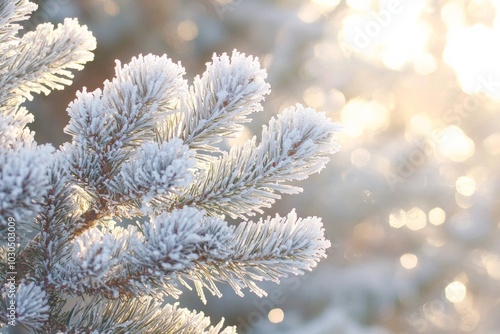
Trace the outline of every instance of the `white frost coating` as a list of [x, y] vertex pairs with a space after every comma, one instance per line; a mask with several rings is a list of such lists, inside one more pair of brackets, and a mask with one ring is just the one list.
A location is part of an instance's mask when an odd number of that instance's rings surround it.
[[[130, 300], [111, 302], [99, 302], [91, 308], [89, 307], [72, 315], [72, 324], [71, 329], [86, 328], [99, 328], [99, 331], [93, 331], [88, 333], [93, 334], [134, 333], [167, 333], [190, 334], [236, 334], [236, 327], [227, 327], [222, 329], [224, 318], [215, 326], [210, 325], [210, 318], [205, 316], [202, 312], [199, 313], [180, 308], [178, 303], [171, 305], [168, 304], [163, 306], [161, 301], [155, 299], [150, 297], [143, 297], [136, 303]], [[101, 320], [104, 319], [120, 319], [119, 322]], [[148, 331], [144, 332], [144, 321], [148, 324]], [[85, 313], [90, 316], [85, 317]]]
[[[75, 141], [83, 144], [93, 140], [97, 142], [90, 142], [91, 146], [100, 144], [105, 147], [96, 147], [97, 153], [106, 149], [106, 144], [123, 140], [122, 144], [136, 140], [145, 135], [144, 130], [151, 130], [155, 123], [161, 119], [158, 111], [166, 111], [174, 106], [187, 91], [187, 83], [182, 77], [184, 70], [180, 65], [174, 64], [165, 56], [159, 57], [150, 55], [134, 57], [130, 63], [122, 67], [118, 60], [115, 69], [116, 77], [111, 81], [105, 81], [103, 90], [98, 89], [91, 93], [87, 93], [85, 89], [77, 95], [77, 99], [71, 103], [68, 109], [71, 119], [65, 131], [73, 136]], [[152, 131], [146, 138], [151, 139]]]
[[[248, 288], [259, 296], [266, 296], [265, 292], [257, 286], [256, 282], [266, 280], [277, 282], [282, 278], [292, 275], [297, 275], [313, 269], [322, 258], [326, 258], [325, 250], [331, 246], [330, 242], [324, 238], [324, 230], [320, 218], [310, 217], [304, 219], [298, 218], [294, 210], [285, 217], [267, 218], [256, 223], [250, 222], [243, 222], [234, 231], [231, 227], [231, 236], [225, 243], [228, 256], [224, 257], [208, 257], [208, 270], [202, 263], [195, 271], [190, 273], [187, 277], [193, 280], [202, 280], [202, 285], [214, 293], [219, 293], [214, 282], [221, 281], [229, 283], [238, 295], [243, 295], [242, 288]], [[215, 266], [210, 266], [211, 262], [219, 263]]]
[[99, 88], [93, 92], [87, 92], [85, 87], [81, 92], [77, 92], [77, 99], [69, 104], [67, 111], [71, 118], [70, 123], [65, 127], [65, 132], [72, 135], [78, 135], [78, 141], [91, 141], [95, 140], [94, 145], [101, 144], [104, 136], [114, 132], [116, 128], [116, 124], [112, 120], [112, 110], [104, 106], [101, 101], [102, 97], [102, 92]]
[[[91, 93], [84, 90], [77, 94], [77, 99], [71, 103], [68, 109], [71, 119], [65, 131], [73, 136], [73, 144], [66, 147], [70, 171], [77, 177], [90, 197], [96, 197], [105, 192], [108, 205], [117, 205], [119, 201], [134, 200], [136, 196], [143, 197], [142, 202], [148, 204], [157, 195], [163, 194], [190, 181], [189, 169], [193, 163], [192, 154], [179, 140], [173, 140], [169, 143], [153, 144], [155, 125], [169, 114], [170, 110], [178, 105], [179, 101], [187, 92], [187, 82], [183, 79], [184, 69], [179, 65], [174, 63], [165, 56], [142, 55], [123, 66], [118, 61], [115, 69], [116, 77], [110, 81], [105, 81], [103, 90], [98, 89]], [[145, 212], [150, 210], [143, 206]]]
[[[37, 146], [27, 126], [34, 118], [20, 105], [34, 93], [46, 93], [70, 83], [73, 69], [81, 69], [84, 63], [92, 59], [96, 40], [76, 20], [68, 19], [56, 28], [46, 23], [21, 37], [17, 37], [18, 23], [36, 7], [25, 0], [7, 0], [0, 3], [0, 207], [0, 230], [4, 231], [11, 216], [21, 225], [36, 227], [37, 235], [26, 247], [23, 240], [19, 255], [18, 320], [28, 328], [41, 332], [102, 333], [236, 333], [234, 328], [222, 329], [222, 321], [214, 328], [203, 314], [183, 310], [174, 305], [161, 306], [163, 295], [178, 297], [182, 292], [175, 284], [193, 285], [204, 302], [204, 290], [220, 296], [219, 284], [229, 284], [240, 296], [246, 288], [260, 296], [266, 295], [257, 282], [264, 280], [278, 282], [283, 278], [310, 270], [324, 257], [330, 244], [325, 238], [321, 219], [316, 217], [298, 218], [294, 210], [287, 216], [229, 225], [223, 215], [245, 219], [268, 207], [283, 194], [292, 194], [302, 190], [289, 182], [303, 179], [325, 167], [329, 155], [338, 150], [334, 135], [339, 128], [322, 114], [300, 105], [287, 109], [264, 128], [260, 144], [254, 138], [226, 153], [213, 146], [225, 137], [234, 135], [251, 114], [262, 109], [261, 103], [270, 91], [266, 72], [255, 58], [233, 51], [231, 55], [214, 55], [203, 74], [195, 78], [190, 88], [184, 78], [185, 70], [166, 56], [140, 55], [124, 65], [117, 61], [114, 78], [105, 82], [103, 88], [88, 93], [84, 87], [68, 107], [70, 121], [65, 130], [73, 139], [54, 153], [51, 146]], [[80, 300], [69, 313], [61, 313], [69, 295]], [[127, 227], [115, 226], [120, 219]], [[0, 320], [7, 319], [2, 308]], [[126, 218], [137, 220], [135, 227]]]
[[25, 21], [37, 6], [25, 0], [1, 1], [0, 7], [0, 87], [0, 162], [0, 230], [4, 228], [9, 217], [15, 218], [19, 222], [17, 226], [21, 232], [34, 225], [34, 218], [41, 209], [40, 202], [51, 185], [47, 182], [47, 167], [52, 158], [51, 153], [53, 149], [48, 146], [37, 146], [33, 139], [33, 133], [26, 128], [27, 124], [33, 121], [33, 116], [19, 105], [34, 92], [49, 92], [53, 89], [61, 89], [64, 85], [69, 83], [72, 76], [70, 69], [81, 69], [84, 63], [94, 58], [91, 52], [95, 47], [95, 40], [88, 30], [78, 24], [77, 20], [67, 19], [56, 28], [49, 24], [39, 25], [36, 30], [25, 34], [21, 37], [16, 34], [21, 27], [17, 22]]
[[335, 141], [334, 133], [339, 130], [339, 126], [327, 119], [324, 113], [319, 113], [312, 109], [298, 105], [286, 110], [276, 118], [271, 119], [268, 126], [263, 128], [262, 141], [258, 146], [255, 138], [248, 140], [244, 145], [232, 147], [229, 153], [224, 153], [220, 158], [210, 161], [206, 173], [198, 174], [198, 179], [193, 183], [185, 198], [180, 198], [179, 201], [187, 203], [197, 203], [205, 209], [220, 214], [227, 214], [234, 218], [244, 218], [262, 212], [262, 207], [269, 207], [280, 197], [279, 193], [294, 194], [302, 191], [300, 187], [289, 185], [285, 183], [294, 180], [302, 180], [324, 168], [329, 159], [326, 155], [335, 153], [339, 148]]
[[[39, 24], [35, 31], [26, 33], [16, 44], [14, 48], [16, 55], [7, 58], [7, 63], [3, 64], [11, 69], [1, 80], [7, 89], [3, 89], [0, 95], [0, 101], [4, 102], [13, 95], [19, 95], [27, 99], [32, 99], [31, 92], [48, 94], [52, 89], [61, 89], [66, 85], [70, 84], [73, 76], [69, 69], [82, 70], [83, 64], [93, 59], [93, 54], [89, 51], [95, 49], [96, 44], [95, 40], [85, 26], [79, 26], [77, 19], [66, 19], [63, 24], [59, 24], [56, 29], [51, 23]], [[45, 43], [39, 43], [42, 39]]]
[[143, 200], [147, 203], [159, 195], [167, 195], [168, 192], [175, 191], [180, 187], [187, 187], [193, 180], [191, 169], [195, 166], [195, 160], [193, 156], [193, 152], [188, 150], [188, 148], [180, 139], [174, 139], [169, 142], [165, 142], [159, 145], [156, 143], [146, 143], [139, 147], [135, 156], [129, 161], [122, 165], [120, 182], [123, 182], [125, 192], [138, 196], [143, 196]]
[[28, 145], [17, 150], [6, 150], [0, 149], [0, 226], [5, 226], [9, 217], [12, 217], [23, 224], [28, 225], [33, 219], [36, 214], [41, 208], [39, 201], [42, 196], [45, 195], [50, 186], [47, 181], [46, 170], [51, 159], [52, 147], [47, 145], [42, 146]]
[[39, 329], [44, 322], [48, 319], [49, 315], [48, 297], [45, 291], [44, 291], [33, 282], [27, 283], [22, 281], [17, 288], [16, 297], [16, 320], [28, 328]]
[[[316, 266], [318, 261], [322, 258], [326, 258], [325, 250], [331, 246], [330, 242], [325, 240], [323, 225], [319, 217], [298, 218], [294, 209], [285, 217], [281, 217], [277, 214], [275, 218], [261, 219], [258, 223], [248, 222], [241, 223], [234, 233], [234, 237], [238, 246], [234, 249], [233, 256], [244, 261], [253, 261], [266, 263], [259, 258], [272, 258], [279, 259], [283, 262], [276, 267], [282, 267], [282, 270], [289, 271], [295, 274], [302, 274], [304, 270], [310, 270]], [[263, 271], [264, 275], [270, 274]]]
[[25, 144], [31, 144], [33, 141], [34, 133], [27, 129], [26, 125], [34, 120], [33, 116], [28, 113], [26, 109], [21, 107], [15, 113], [11, 114], [6, 113], [4, 114], [0, 114], [0, 148], [7, 149], [16, 149], [21, 147]]
[[98, 282], [102, 282], [103, 277], [109, 272], [111, 268], [119, 262], [123, 256], [120, 252], [124, 245], [113, 234], [104, 232], [104, 233], [97, 229], [92, 229], [79, 236], [75, 241], [72, 255], [76, 266], [78, 267], [77, 271], [81, 278], [87, 279], [91, 278]]
[[181, 210], [175, 210], [170, 214], [165, 213], [144, 224], [141, 229], [144, 235], [144, 243], [142, 248], [136, 248], [137, 258], [145, 264], [153, 267], [159, 265], [162, 271], [169, 272], [176, 270], [182, 270], [190, 266], [192, 262], [196, 261], [200, 255], [196, 253], [197, 246], [208, 239], [202, 235], [202, 221], [204, 217], [203, 213], [196, 209], [187, 207]]
[[[164, 111], [169, 108], [179, 100], [181, 96], [187, 91], [187, 82], [183, 77], [185, 70], [180, 64], [174, 64], [165, 54], [161, 57], [149, 54], [144, 56], [133, 57], [130, 63], [122, 67], [120, 61], [116, 60], [116, 65], [115, 69], [116, 77], [112, 82], [105, 82], [104, 95], [109, 97], [110, 103], [113, 104], [115, 97], [121, 95], [123, 90], [122, 86], [130, 84], [138, 89], [137, 93], [143, 103], [147, 104], [155, 101]], [[117, 106], [121, 105], [118, 102]]]
[[284, 162], [288, 160], [291, 164], [287, 170], [282, 170], [280, 173], [286, 174], [287, 178], [297, 180], [305, 179], [311, 174], [318, 172], [324, 168], [329, 159], [326, 155], [333, 154], [339, 150], [339, 145], [335, 142], [335, 138], [334, 134], [340, 130], [340, 126], [332, 122], [326, 117], [324, 113], [320, 113], [311, 108], [306, 108], [299, 104], [294, 107], [287, 108], [276, 118], [271, 119], [268, 126], [263, 128], [262, 137], [262, 142], [259, 146], [260, 151], [259, 158], [264, 160], [273, 161], [277, 164], [288, 165]]
[[267, 74], [265, 70], [261, 69], [258, 59], [244, 54], [234, 50], [230, 57], [225, 53], [220, 56], [214, 54], [211, 63], [207, 63], [207, 68], [201, 77], [195, 77], [194, 82], [183, 102], [182, 108], [184, 113], [181, 121], [177, 124], [167, 124], [177, 127], [176, 134], [181, 136], [192, 148], [211, 151], [216, 149], [212, 146], [222, 140], [222, 136], [230, 136], [239, 131], [242, 123], [250, 122], [248, 115], [263, 109], [261, 103], [270, 91], [270, 85], [266, 82]]

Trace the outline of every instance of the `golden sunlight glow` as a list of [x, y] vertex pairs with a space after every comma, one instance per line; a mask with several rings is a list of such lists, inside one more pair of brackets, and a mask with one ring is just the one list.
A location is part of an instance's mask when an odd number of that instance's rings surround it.
[[270, 311], [268, 314], [268, 318], [270, 322], [275, 323], [279, 323], [283, 321], [284, 319], [284, 313], [282, 309], [278, 308], [275, 308], [271, 310]]
[[500, 73], [498, 71], [492, 70], [497, 68], [498, 59], [500, 58], [500, 44], [497, 42], [500, 37], [500, 31], [492, 28], [483, 24], [476, 24], [471, 26], [458, 26], [450, 29], [447, 36], [447, 41], [443, 55], [443, 59], [456, 73], [462, 90], [466, 93], [471, 94], [475, 94], [479, 92], [498, 97], [499, 92], [492, 90], [491, 85], [487, 84], [488, 76]]
[[475, 149], [475, 145], [473, 140], [467, 136], [465, 134], [462, 129], [454, 125], [452, 125], [445, 128], [436, 139], [438, 144], [438, 152], [444, 157], [456, 162], [461, 162], [466, 160], [471, 157], [474, 153]]
[[198, 26], [194, 22], [189, 20], [185, 20], [185, 21], [180, 22], [177, 28], [177, 32], [180, 38], [186, 41], [190, 41], [194, 39], [198, 36]]
[[344, 127], [343, 132], [354, 138], [362, 136], [367, 131], [377, 132], [383, 129], [388, 125], [389, 117], [389, 112], [385, 106], [376, 101], [369, 101], [359, 98], [355, 98], [348, 102], [341, 111], [341, 122]]
[[410, 229], [415, 231], [418, 230], [422, 229], [426, 226], [427, 222], [427, 218], [425, 212], [419, 208], [415, 207], [411, 209], [406, 213], [406, 226]]
[[445, 296], [450, 302], [454, 303], [458, 303], [464, 300], [467, 290], [465, 285], [461, 282], [457, 281], [452, 282], [446, 286], [445, 291]]
[[338, 39], [344, 52], [349, 54], [353, 53], [362, 58], [378, 64], [383, 64], [386, 68], [394, 70], [403, 70], [412, 64], [418, 74], [426, 75], [435, 71], [437, 67], [436, 58], [426, 50], [433, 29], [422, 17], [427, 5], [424, 1], [404, 2], [393, 1], [381, 2], [366, 0], [348, 0], [347, 4], [350, 8], [347, 15], [342, 19], [342, 27], [338, 35]]
[[463, 26], [464, 22], [464, 15], [465, 15], [463, 7], [457, 2], [449, 1], [442, 7], [440, 12], [442, 21], [450, 28], [459, 26]]
[[471, 196], [475, 191], [475, 187], [476, 187], [474, 179], [471, 178], [466, 176], [462, 176], [457, 179], [456, 184], [456, 191], [460, 194], [464, 196]]
[[418, 258], [415, 254], [409, 253], [404, 253], [400, 258], [400, 262], [402, 266], [406, 269], [412, 269], [416, 267], [418, 263]]
[[437, 67], [437, 62], [434, 56], [431, 54], [427, 52], [423, 52], [417, 56], [414, 60], [414, 63], [413, 63], [415, 71], [419, 74], [423, 75], [427, 75], [432, 73], [436, 71]]
[[433, 123], [431, 118], [427, 115], [423, 113], [419, 113], [412, 116], [410, 120], [410, 127], [412, 131], [418, 134], [422, 135], [427, 134], [431, 132], [433, 128]]
[[434, 225], [440, 225], [444, 223], [446, 219], [446, 215], [445, 211], [441, 208], [439, 207], [435, 207], [429, 211], [428, 218], [429, 216], [429, 222]]
[[412, 20], [400, 20], [395, 28], [390, 30], [383, 38], [382, 42], [385, 49], [381, 54], [383, 63], [387, 68], [395, 70], [402, 70], [407, 63], [413, 63], [419, 59], [419, 67], [422, 72], [427, 74], [432, 73], [433, 69], [431, 64], [432, 60], [427, 59], [427, 65], [425, 62], [426, 52], [425, 52], [432, 30], [429, 25], [416, 19]]

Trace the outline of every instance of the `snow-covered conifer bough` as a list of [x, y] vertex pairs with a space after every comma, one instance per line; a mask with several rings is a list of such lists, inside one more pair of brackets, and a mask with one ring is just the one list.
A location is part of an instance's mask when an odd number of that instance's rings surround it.
[[[180, 296], [176, 281], [195, 288], [204, 301], [204, 291], [220, 296], [218, 284], [229, 284], [239, 296], [246, 288], [260, 296], [266, 295], [256, 282], [264, 280], [276, 282], [290, 275], [298, 275], [315, 267], [331, 243], [325, 239], [321, 219], [317, 217], [298, 218], [294, 210], [286, 216], [248, 221], [248, 217], [262, 213], [262, 208], [269, 207], [283, 194], [293, 194], [302, 190], [289, 182], [304, 179], [324, 168], [330, 154], [339, 150], [333, 135], [339, 127], [320, 113], [300, 105], [287, 109], [263, 128], [260, 143], [255, 137], [227, 152], [221, 151], [215, 146], [224, 137], [236, 134], [252, 113], [262, 110], [261, 103], [270, 90], [265, 70], [261, 69], [258, 60], [235, 51], [214, 57], [205, 70], [190, 86], [184, 78], [185, 70], [166, 56], [140, 55], [126, 65], [116, 62], [115, 77], [93, 92], [82, 89], [67, 110], [71, 118], [65, 130], [73, 140], [56, 149], [49, 145], [37, 145], [27, 125], [34, 118], [21, 104], [35, 93], [48, 93], [71, 83], [72, 69], [80, 70], [92, 58], [96, 43], [91, 33], [75, 19], [67, 19], [56, 27], [42, 23], [34, 31], [19, 35], [20, 21], [27, 20], [37, 6], [25, 0], [2, 0], [0, 4], [0, 227], [2, 231], [0, 275], [3, 283], [0, 301], [0, 321], [4, 329], [22, 326], [33, 333], [235, 333], [235, 327], [223, 327], [223, 320], [213, 327], [203, 314], [161, 302], [164, 296]], [[119, 226], [123, 218], [140, 218], [141, 223]], [[242, 221], [235, 227], [224, 222], [225, 215]], [[33, 239], [26, 231], [37, 232]]]

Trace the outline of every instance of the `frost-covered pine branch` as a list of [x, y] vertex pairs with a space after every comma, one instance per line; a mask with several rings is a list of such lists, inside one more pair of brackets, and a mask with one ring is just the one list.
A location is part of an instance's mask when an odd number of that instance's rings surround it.
[[[331, 244], [325, 239], [321, 219], [317, 217], [299, 218], [294, 210], [285, 217], [263, 218], [256, 222], [246, 220], [273, 204], [283, 194], [297, 193], [301, 189], [291, 182], [302, 180], [324, 168], [329, 155], [337, 151], [334, 134], [338, 127], [322, 114], [299, 105], [285, 110], [264, 127], [259, 144], [255, 138], [226, 152], [216, 146], [224, 137], [236, 135], [243, 124], [250, 121], [249, 115], [262, 109], [261, 103], [270, 89], [258, 60], [238, 52], [213, 57], [205, 72], [188, 85], [183, 67], [166, 56], [140, 55], [124, 65], [117, 61], [114, 78], [92, 93], [83, 88], [68, 108], [70, 121], [65, 130], [73, 139], [56, 150], [51, 145], [37, 145], [26, 125], [34, 119], [21, 104], [35, 93], [46, 93], [70, 83], [72, 69], [79, 69], [92, 58], [95, 41], [91, 34], [75, 20], [67, 20], [56, 28], [48, 24], [38, 26], [35, 31], [19, 36], [19, 21], [27, 19], [36, 6], [27, 1], [11, 0], [0, 3], [0, 79], [3, 84], [0, 93], [0, 226], [4, 236], [0, 244], [2, 289], [0, 301], [0, 321], [3, 326], [20, 325], [35, 333], [234, 333], [234, 327], [222, 328], [222, 321], [214, 328], [204, 315], [171, 305], [162, 306], [163, 296], [178, 297], [182, 292], [176, 282], [195, 289], [205, 302], [205, 291], [221, 297], [220, 284], [228, 284], [241, 296], [246, 288], [262, 297], [266, 292], [259, 287], [259, 281], [277, 282], [290, 275], [299, 275], [315, 267]], [[225, 222], [225, 215], [242, 220], [237, 226]], [[132, 218], [137, 224], [126, 224]]]

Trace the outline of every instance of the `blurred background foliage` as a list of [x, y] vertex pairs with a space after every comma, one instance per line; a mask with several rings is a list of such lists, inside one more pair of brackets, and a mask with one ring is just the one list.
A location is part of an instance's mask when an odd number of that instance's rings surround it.
[[255, 121], [227, 145], [237, 144], [260, 131], [261, 125], [282, 109], [298, 102], [325, 112], [345, 127], [339, 138], [342, 149], [323, 172], [301, 183], [305, 191], [298, 196], [287, 196], [266, 213], [284, 215], [296, 206], [299, 216], [323, 216], [327, 235], [332, 242], [328, 259], [309, 275], [287, 279], [280, 285], [264, 285], [270, 296], [262, 299], [250, 295], [240, 298], [227, 288], [222, 299], [211, 298], [205, 307], [193, 294], [184, 294], [181, 305], [204, 311], [216, 321], [224, 316], [229, 324], [236, 324], [242, 333], [305, 333], [309, 334], [356, 333], [491, 333], [500, 331], [500, 244], [499, 240], [500, 100], [500, 0], [433, 0], [409, 1], [387, 0], [202, 0], [198, 1], [130, 0], [48, 0], [36, 2], [41, 6], [26, 27], [45, 22], [61, 22], [64, 17], [76, 17], [93, 31], [98, 41], [95, 60], [76, 76], [74, 84], [63, 91], [37, 97], [28, 107], [39, 121], [32, 125], [38, 142], [60, 144], [70, 139], [61, 131], [69, 120], [65, 108], [83, 86], [93, 91], [113, 76], [114, 58], [127, 63], [132, 56], [142, 53], [166, 54], [186, 68], [189, 78], [202, 73], [213, 53], [230, 52], [234, 49], [259, 57], [268, 74], [273, 91], [264, 104], [265, 111], [255, 116]]

